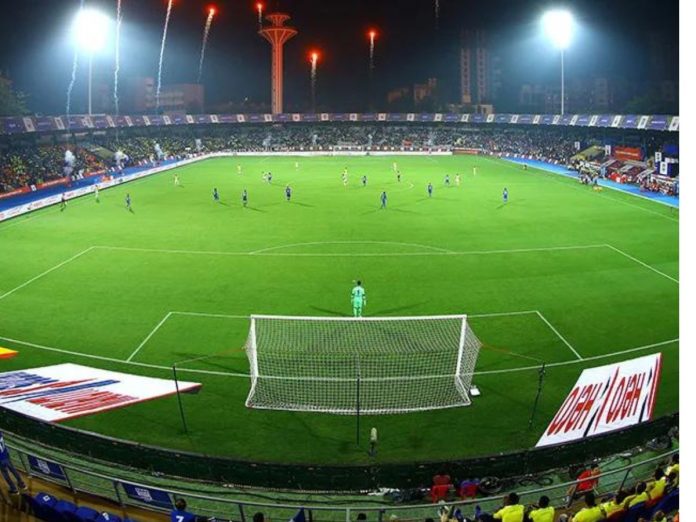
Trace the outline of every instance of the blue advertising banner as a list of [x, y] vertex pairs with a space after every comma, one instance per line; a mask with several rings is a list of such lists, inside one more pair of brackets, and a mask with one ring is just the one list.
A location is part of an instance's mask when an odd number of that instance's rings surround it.
[[168, 492], [154, 488], [125, 483], [121, 483], [128, 497], [134, 500], [150, 505], [167, 509], [173, 509], [173, 504], [171, 498]]
[[61, 465], [32, 455], [27, 455], [30, 468], [35, 472], [45, 476], [65, 481], [67, 481], [67, 477], [63, 468]]

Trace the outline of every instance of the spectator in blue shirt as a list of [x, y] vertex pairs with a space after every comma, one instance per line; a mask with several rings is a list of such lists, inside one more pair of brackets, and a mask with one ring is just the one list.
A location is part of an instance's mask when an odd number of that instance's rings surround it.
[[[4, 440], [2, 432], [0, 432], [0, 470], [7, 484], [11, 494], [18, 494], [18, 488], [24, 490], [28, 488], [11, 461], [9, 451]], [[11, 475], [13, 475], [17, 482], [17, 484], [13, 481]]]
[[207, 522], [209, 518], [198, 516], [186, 511], [187, 505], [186, 500], [180, 498], [175, 501], [175, 509], [171, 511], [170, 518], [171, 522]]

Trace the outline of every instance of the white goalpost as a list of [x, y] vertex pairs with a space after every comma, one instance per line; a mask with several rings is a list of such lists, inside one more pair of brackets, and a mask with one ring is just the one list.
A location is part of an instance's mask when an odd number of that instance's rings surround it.
[[344, 318], [253, 315], [245, 349], [250, 363], [251, 387], [245, 406], [252, 408], [321, 412], [349, 415], [402, 413], [470, 405], [469, 391], [476, 362], [481, 344], [468, 324], [466, 315], [378, 318]]

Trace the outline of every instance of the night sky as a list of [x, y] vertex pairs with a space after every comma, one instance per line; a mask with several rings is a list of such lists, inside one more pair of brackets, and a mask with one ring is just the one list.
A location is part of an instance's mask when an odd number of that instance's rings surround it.
[[[542, 36], [538, 20], [545, 9], [558, 4], [509, 0], [440, 0], [440, 21], [436, 27], [434, 0], [265, 0], [291, 14], [291, 22], [301, 33], [286, 45], [286, 108], [306, 107], [309, 96], [308, 50], [315, 46], [323, 52], [316, 91], [320, 109], [340, 111], [367, 109], [368, 61], [367, 29], [374, 25], [380, 32], [376, 47], [375, 100], [382, 100], [388, 90], [438, 77], [445, 98], [456, 101], [458, 94], [458, 46], [461, 29], [485, 29], [489, 34], [491, 49], [501, 57], [503, 87], [500, 104], [512, 108], [521, 82], [551, 82], [559, 75], [559, 56]], [[214, 3], [220, 11], [212, 26], [203, 79], [208, 104], [227, 102], [269, 102], [270, 53], [268, 44], [258, 36], [256, 14], [252, 0], [176, 0], [171, 18], [165, 60], [163, 84], [196, 81], [202, 31], [206, 15], [205, 7]], [[653, 33], [662, 46], [657, 54], [664, 57], [662, 77], [678, 80], [678, 0], [579, 0], [562, 4], [574, 11], [580, 28], [567, 55], [567, 79], [602, 74], [634, 82], [652, 75], [648, 34]], [[38, 113], [61, 113], [65, 106], [65, 93], [70, 77], [73, 50], [68, 29], [79, 4], [79, 0], [23, 0], [3, 3], [0, 21], [0, 69], [10, 76], [16, 87], [29, 95], [29, 108]], [[155, 76], [166, 5], [166, 0], [123, 0], [123, 10], [121, 82], [133, 76]], [[114, 58], [113, 45], [95, 60], [95, 79], [112, 83]], [[86, 67], [81, 67], [75, 89], [75, 104], [85, 103]], [[89, 0], [85, 2], [115, 16], [115, 0]]]

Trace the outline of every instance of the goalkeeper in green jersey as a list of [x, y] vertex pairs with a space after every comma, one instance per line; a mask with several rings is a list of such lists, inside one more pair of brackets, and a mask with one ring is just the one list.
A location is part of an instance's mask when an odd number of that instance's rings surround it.
[[362, 317], [362, 313], [363, 307], [366, 303], [366, 294], [364, 289], [361, 285], [361, 281], [358, 280], [355, 287], [351, 290], [351, 301], [353, 308], [353, 313], [354, 317]]

